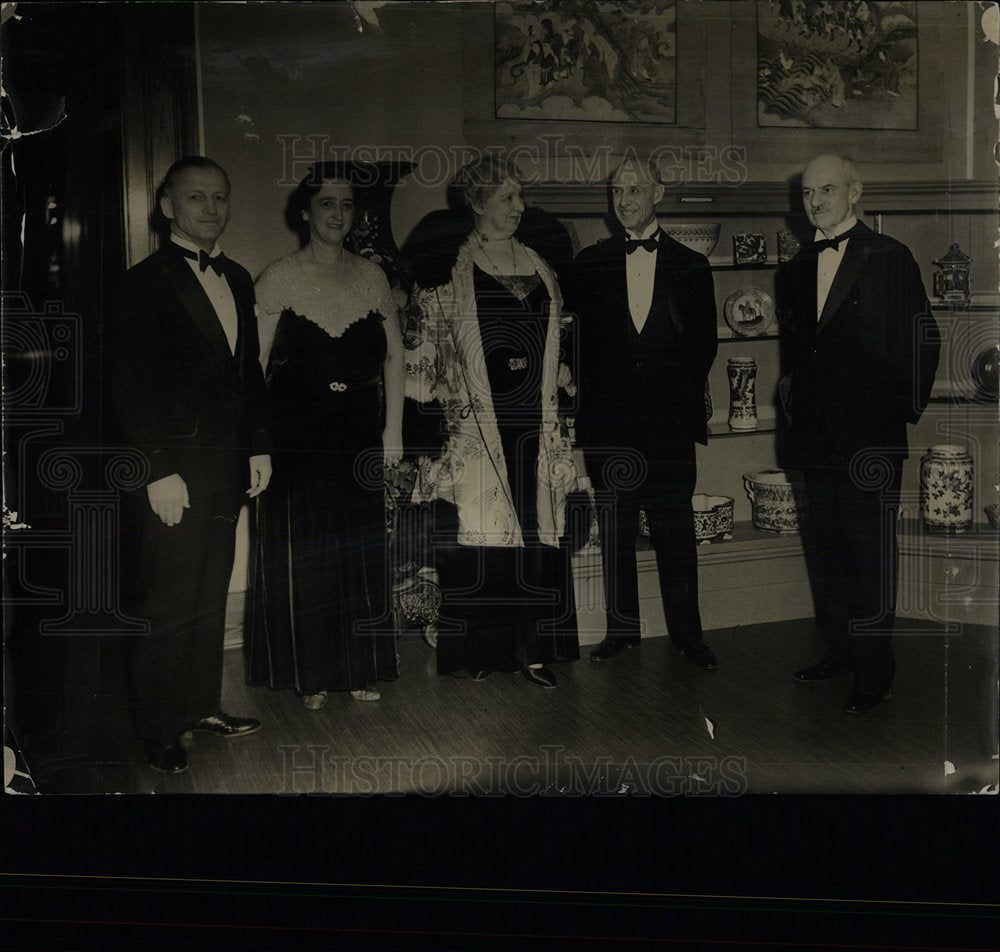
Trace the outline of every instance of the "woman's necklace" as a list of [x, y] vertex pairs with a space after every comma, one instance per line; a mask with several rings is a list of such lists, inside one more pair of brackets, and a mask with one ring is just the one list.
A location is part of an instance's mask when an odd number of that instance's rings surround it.
[[343, 278], [348, 259], [349, 253], [341, 244], [339, 254], [335, 259], [325, 258], [316, 252], [314, 244], [310, 242], [308, 246], [309, 258], [318, 271], [340, 282]]
[[507, 241], [512, 264], [510, 272], [502, 272], [493, 258], [487, 250], [486, 245], [490, 239], [476, 231], [474, 233], [478, 244], [484, 255], [491, 266], [495, 274], [499, 275], [505, 273], [516, 273], [517, 269], [517, 251], [513, 236], [508, 236]]
[[346, 273], [348, 262], [346, 249], [343, 251], [339, 260], [335, 262], [324, 260], [317, 255], [311, 244], [304, 249], [307, 253], [295, 256], [300, 271], [307, 285], [320, 295], [327, 297], [334, 293], [344, 295], [348, 293], [349, 277]]

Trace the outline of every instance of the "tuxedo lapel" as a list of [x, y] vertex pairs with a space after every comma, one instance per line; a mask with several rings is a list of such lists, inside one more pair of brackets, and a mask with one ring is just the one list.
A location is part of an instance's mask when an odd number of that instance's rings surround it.
[[660, 312], [669, 319], [674, 328], [679, 330], [680, 324], [674, 312], [673, 289], [671, 276], [679, 265], [673, 252], [668, 243], [668, 236], [661, 231], [659, 248], [657, 254], [651, 309], [651, 317]]
[[855, 282], [858, 272], [858, 248], [853, 246], [857, 239], [852, 238], [848, 244], [833, 281], [815, 332], [819, 333], [829, 324], [840, 308]]
[[609, 243], [607, 263], [605, 269], [605, 286], [604, 290], [605, 298], [611, 305], [617, 307], [619, 318], [623, 313], [627, 319], [630, 315], [627, 281], [625, 263], [624, 236], [613, 238]]
[[816, 253], [803, 250], [790, 264], [789, 288], [797, 323], [812, 336], [816, 331], [818, 321], [816, 312], [817, 300], [817, 257]]
[[[654, 270], [652, 291], [649, 310], [642, 330], [649, 326], [650, 320], [663, 311], [670, 318], [672, 302], [670, 275], [672, 255], [666, 244], [666, 236], [661, 231]], [[610, 279], [606, 289], [607, 299], [618, 304], [621, 318], [632, 328], [631, 303], [629, 299], [624, 244], [624, 236], [613, 240], [613, 247], [609, 249], [610, 263], [608, 270], [609, 278], [613, 275], [613, 283]]]
[[231, 361], [233, 356], [218, 316], [207, 295], [194, 275], [182, 254], [169, 252], [164, 267], [164, 275], [167, 282], [174, 290], [181, 306], [215, 351], [227, 361]]
[[253, 287], [245, 270], [235, 264], [226, 257], [224, 267], [224, 273], [234, 299], [238, 318], [237, 327], [238, 331], [235, 352], [235, 356], [242, 371], [244, 362], [243, 354], [248, 342], [248, 330], [253, 322], [254, 331], [256, 318], [254, 310]]

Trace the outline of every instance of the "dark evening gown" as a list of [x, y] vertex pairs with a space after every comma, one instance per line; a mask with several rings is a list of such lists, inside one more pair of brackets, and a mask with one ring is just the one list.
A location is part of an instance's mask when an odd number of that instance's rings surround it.
[[248, 682], [310, 695], [326, 690], [361, 690], [397, 676], [396, 648], [388, 600], [382, 446], [381, 373], [387, 349], [381, 314], [373, 310], [336, 336], [288, 308], [279, 319], [267, 371], [276, 441], [271, 484], [258, 500]]
[[537, 275], [493, 278], [476, 266], [474, 274], [480, 336], [515, 509], [526, 546], [522, 547], [447, 546], [438, 550], [442, 597], [437, 644], [437, 673], [519, 670], [529, 664], [576, 660], [579, 655], [570, 553], [566, 543], [557, 548], [541, 543], [537, 533], [536, 474], [541, 406], [542, 365], [550, 299], [545, 285]]

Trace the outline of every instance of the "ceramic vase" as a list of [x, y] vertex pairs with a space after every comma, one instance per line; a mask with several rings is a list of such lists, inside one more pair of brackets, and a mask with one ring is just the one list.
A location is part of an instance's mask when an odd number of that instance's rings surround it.
[[730, 411], [728, 421], [730, 428], [738, 430], [750, 430], [758, 428], [758, 421], [755, 394], [755, 388], [757, 367], [754, 358], [736, 357], [729, 359], [727, 368], [730, 388]]
[[964, 446], [956, 445], [938, 445], [930, 448], [921, 461], [920, 476], [923, 518], [928, 531], [961, 533], [969, 528], [973, 520], [973, 481], [974, 468], [973, 459]]

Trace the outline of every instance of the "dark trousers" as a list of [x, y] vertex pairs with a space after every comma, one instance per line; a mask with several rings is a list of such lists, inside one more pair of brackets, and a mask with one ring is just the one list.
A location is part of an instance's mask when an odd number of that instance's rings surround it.
[[141, 553], [139, 559], [139, 605], [135, 614], [149, 621], [149, 634], [137, 636], [132, 661], [134, 695], [133, 714], [136, 737], [156, 744], [173, 740], [200, 718], [220, 714], [226, 603], [233, 563], [238, 504], [230, 493], [192, 500], [179, 525], [168, 527], [152, 512], [144, 493], [141, 497]]
[[[669, 637], [680, 647], [702, 642], [703, 635], [698, 600], [698, 561], [691, 499], [696, 483], [695, 447], [692, 441], [678, 441], [659, 446], [655, 456], [636, 450], [587, 452], [587, 467], [594, 486], [602, 548], [608, 636], [631, 638], [640, 634], [636, 541], [639, 525], [639, 509], [644, 508], [650, 530], [650, 540], [656, 554], [661, 596]], [[617, 465], [616, 454], [622, 454]]]
[[854, 674], [856, 687], [877, 692], [888, 688], [894, 676], [895, 664], [891, 636], [895, 615], [898, 563], [896, 528], [904, 453], [897, 449], [862, 451], [853, 461], [842, 458], [831, 446], [822, 427], [817, 427], [804, 437], [803, 471], [809, 503], [809, 533], [813, 539], [808, 565], [816, 593], [818, 625], [831, 660], [847, 665]]

